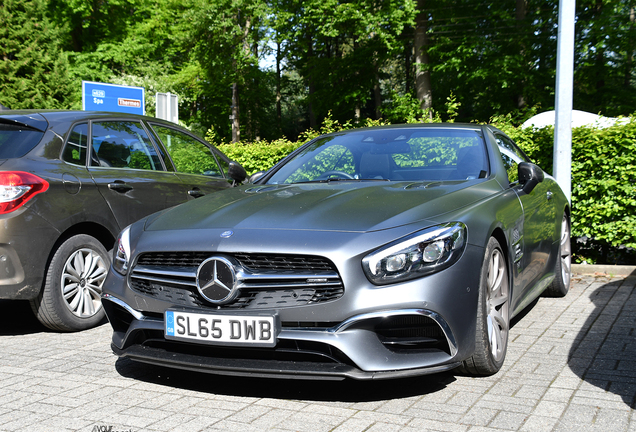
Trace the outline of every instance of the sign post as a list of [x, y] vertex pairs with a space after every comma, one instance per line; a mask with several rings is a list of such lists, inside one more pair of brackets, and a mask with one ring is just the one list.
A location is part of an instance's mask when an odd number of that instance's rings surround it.
[[94, 82], [82, 81], [82, 110], [88, 110], [129, 113], [145, 115], [145, 91], [143, 87], [135, 87]]
[[169, 93], [161, 93], [157, 92], [156, 95], [156, 117], [162, 119], [178, 124], [179, 113], [178, 112], [178, 95]]

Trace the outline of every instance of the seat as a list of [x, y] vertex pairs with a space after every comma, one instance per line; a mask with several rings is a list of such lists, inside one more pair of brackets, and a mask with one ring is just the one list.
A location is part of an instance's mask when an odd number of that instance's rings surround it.
[[380, 154], [364, 153], [361, 158], [360, 163], [360, 179], [390, 179], [391, 173], [391, 168], [388, 154]]
[[454, 178], [459, 179], [475, 179], [484, 177], [487, 173], [488, 169], [484, 156], [484, 152], [481, 146], [477, 146], [464, 147], [459, 149], [458, 154], [457, 170]]
[[123, 168], [128, 167], [130, 156], [130, 150], [127, 144], [122, 139], [116, 138], [110, 138], [112, 139], [102, 141], [99, 147], [97, 155], [101, 166], [108, 166], [118, 168]]

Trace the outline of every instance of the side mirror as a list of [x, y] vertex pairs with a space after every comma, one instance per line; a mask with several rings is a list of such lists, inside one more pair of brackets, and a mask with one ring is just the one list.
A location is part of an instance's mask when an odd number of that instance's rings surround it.
[[254, 183], [264, 176], [265, 172], [266, 171], [260, 171], [256, 172], [249, 177], [248, 182], [249, 183], [251, 184]]
[[234, 161], [229, 162], [228, 176], [236, 182], [241, 183], [246, 179], [247, 175], [245, 169], [238, 163]]
[[544, 180], [544, 173], [542, 169], [536, 165], [531, 163], [525, 162], [521, 162], [518, 166], [518, 173], [519, 183], [523, 186], [522, 190], [527, 194], [531, 193], [533, 189], [537, 186], [537, 184]]

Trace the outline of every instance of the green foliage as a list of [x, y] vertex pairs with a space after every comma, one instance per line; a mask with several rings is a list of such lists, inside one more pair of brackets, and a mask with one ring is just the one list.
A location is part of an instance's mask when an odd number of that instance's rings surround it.
[[394, 123], [414, 123], [425, 114], [420, 105], [419, 101], [410, 94], [400, 94], [394, 91], [391, 95], [390, 100], [383, 106], [382, 113], [389, 122]]
[[573, 210], [578, 217], [573, 224], [574, 235], [582, 235], [599, 240], [604, 240], [614, 246], [623, 245], [636, 248], [636, 120], [633, 116], [629, 124], [600, 130], [589, 128], [576, 128], [573, 132], [573, 155], [572, 168]]
[[[572, 130], [572, 237], [586, 237], [615, 246], [636, 247], [636, 119], [633, 115], [626, 124], [618, 124], [605, 129], [598, 129], [591, 127], [579, 127]], [[532, 160], [544, 168], [547, 172], [552, 172], [553, 144], [553, 127], [538, 129], [522, 129], [498, 123], [498, 126], [513, 138]]]
[[0, 7], [0, 103], [13, 109], [65, 108], [69, 106], [69, 97], [71, 86], [68, 71], [68, 62], [67, 55], [61, 51], [59, 43], [61, 32], [48, 17], [45, 2], [41, 0], [3, 0]]
[[332, 111], [334, 117], [342, 121], [355, 117], [358, 112], [364, 117], [376, 118], [376, 110], [380, 108], [372, 95], [385, 63], [403, 49], [400, 38], [405, 28], [412, 24], [415, 13], [415, 1], [392, 1], [373, 2], [365, 1], [312, 0], [303, 2], [295, 1], [274, 3], [277, 12], [282, 14], [281, 18], [275, 20], [272, 25], [279, 38], [285, 41], [287, 62], [304, 77], [308, 92], [310, 127]]
[[447, 98], [446, 106], [446, 110], [448, 118], [447, 122], [453, 123], [458, 115], [458, 111], [461, 105], [461, 104], [453, 93], [452, 90], [450, 94]]
[[221, 144], [217, 146], [219, 150], [226, 154], [229, 158], [238, 162], [245, 168], [249, 175], [259, 171], [267, 170], [302, 144], [303, 143], [293, 143], [285, 139], [281, 139], [270, 142], [244, 143]]

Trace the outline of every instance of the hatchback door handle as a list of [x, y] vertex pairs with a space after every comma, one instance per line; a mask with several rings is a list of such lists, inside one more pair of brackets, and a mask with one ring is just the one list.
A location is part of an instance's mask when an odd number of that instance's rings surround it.
[[200, 190], [197, 188], [198, 189], [189, 190], [188, 193], [191, 196], [195, 198], [197, 198], [201, 197], [205, 195], [205, 193]]
[[108, 184], [108, 188], [115, 191], [124, 193], [133, 189], [133, 187], [129, 185], [124, 182], [118, 181], [116, 181], [116, 182]]

